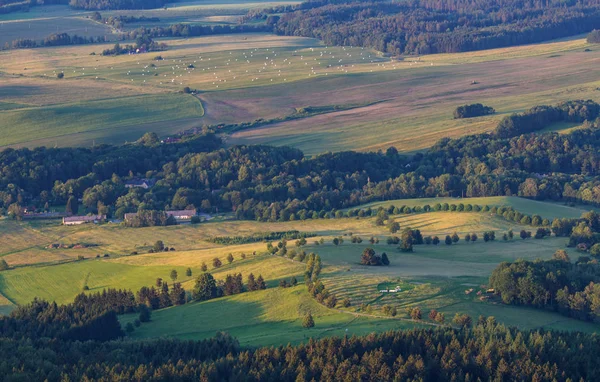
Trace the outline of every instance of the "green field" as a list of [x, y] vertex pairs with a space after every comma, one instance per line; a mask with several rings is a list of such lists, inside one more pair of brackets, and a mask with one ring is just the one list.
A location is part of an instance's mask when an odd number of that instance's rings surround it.
[[17, 19], [17, 14], [12, 14], [0, 15], [0, 46], [2, 47], [7, 43], [20, 39], [31, 39], [36, 41], [40, 41], [52, 34], [59, 33], [66, 33], [86, 37], [92, 37], [103, 36], [109, 41], [117, 38], [111, 28], [103, 24], [97, 23], [85, 18], [73, 16], [73, 17], [51, 16], [55, 12], [50, 11], [49, 15], [44, 15], [42, 11], [36, 17]]
[[[29, 108], [23, 108], [15, 110], [0, 111], [0, 128], [3, 133], [0, 146], [36, 144], [34, 145], [49, 145], [58, 144], [65, 137], [83, 142], [95, 140], [99, 143], [119, 141], [134, 141], [150, 130], [163, 134], [176, 132], [179, 128], [177, 121], [201, 118], [204, 113], [201, 103], [198, 99], [190, 95], [176, 94], [163, 94], [121, 98], [68, 104], [64, 105]], [[159, 127], [152, 128], [151, 124], [161, 123]]]
[[[158, 277], [168, 280], [170, 271], [175, 268], [185, 289], [190, 291], [202, 264], [206, 263], [217, 281], [232, 273], [263, 275], [270, 289], [153, 312], [153, 322], [141, 326], [133, 335], [137, 338], [172, 336], [179, 338], [206, 338], [223, 329], [240, 338], [241, 343], [269, 345], [303, 341], [308, 336], [320, 337], [333, 334], [358, 334], [416, 325], [408, 320], [406, 308], [419, 306], [426, 315], [431, 308], [444, 313], [449, 321], [456, 312], [473, 315], [494, 315], [499, 322], [523, 328], [551, 328], [565, 330], [598, 331], [597, 325], [570, 319], [555, 313], [480, 301], [477, 292], [484, 290], [489, 274], [502, 261], [549, 259], [557, 249], [565, 248], [566, 238], [555, 238], [502, 241], [502, 234], [508, 230], [532, 229], [483, 212], [432, 212], [391, 216], [403, 227], [419, 228], [424, 235], [444, 236], [457, 232], [462, 239], [455, 245], [418, 245], [413, 253], [401, 253], [395, 245], [387, 245], [388, 229], [375, 225], [375, 217], [314, 220], [266, 223], [229, 220], [190, 225], [132, 229], [110, 224], [64, 227], [53, 221], [28, 222], [0, 221], [0, 229], [7, 241], [0, 254], [14, 268], [0, 273], [0, 312], [8, 312], [17, 304], [23, 304], [39, 297], [63, 303], [70, 301], [87, 286], [91, 292], [110, 287], [135, 290], [153, 284]], [[217, 245], [206, 240], [212, 237], [289, 230], [317, 233], [301, 250], [320, 254], [324, 265], [321, 277], [328, 289], [340, 299], [349, 298], [353, 304], [348, 308], [328, 310], [311, 299], [301, 281], [306, 264], [264, 253], [267, 244]], [[399, 200], [374, 203], [360, 207], [415, 205], [459, 202], [483, 205], [507, 205], [530, 214], [538, 213], [546, 217], [579, 217], [584, 209], [511, 197], [456, 199], [447, 198]], [[391, 262], [388, 267], [366, 267], [359, 264], [361, 252], [370, 246], [378, 253], [386, 252]], [[307, 309], [314, 313], [317, 326], [307, 331], [301, 328], [300, 321]], [[163, 239], [166, 245], [177, 248], [174, 252], [148, 253], [153, 241]], [[97, 246], [81, 249], [47, 249], [50, 243], [74, 244], [87, 243]], [[277, 288], [279, 281], [293, 276], [299, 280], [300, 285], [292, 289]], [[382, 311], [384, 305], [397, 306], [397, 318], [386, 317]], [[483, 243], [482, 232], [494, 230], [498, 239], [494, 242]], [[480, 239], [474, 243], [463, 242], [464, 233], [478, 232]], [[400, 293], [380, 294], [380, 288], [402, 286]], [[220, 268], [212, 270], [212, 260], [216, 256], [225, 264]], [[338, 246], [332, 245], [332, 237], [344, 236], [344, 243]], [[363, 238], [362, 244], [351, 244], [349, 234]], [[231, 265], [224, 260], [229, 252], [235, 257]], [[373, 311], [365, 312], [358, 308], [367, 303]], [[377, 237], [380, 243], [368, 244], [369, 237]], [[193, 271], [193, 277], [183, 276], [189, 266]], [[322, 237], [326, 242], [315, 246], [314, 241]], [[136, 318], [128, 316], [122, 318], [124, 324]], [[577, 253], [569, 249], [571, 259], [577, 259]], [[75, 261], [78, 255], [83, 255], [87, 260]], [[214, 322], [209, 317], [223, 318]], [[291, 241], [288, 249], [296, 249]], [[128, 255], [135, 250], [139, 255]]]
[[[152, 314], [152, 321], [141, 326], [133, 333], [132, 338], [173, 337], [183, 339], [196, 339], [212, 337], [218, 332], [225, 331], [239, 339], [240, 343], [247, 346], [266, 346], [305, 342], [309, 337], [318, 338], [329, 336], [362, 335], [377, 331], [412, 328], [420, 325], [396, 319], [358, 317], [351, 314], [337, 312], [326, 308], [315, 301], [307, 292], [305, 286], [301, 285], [293, 288], [283, 289], [277, 288], [243, 294], [200, 303], [193, 303], [179, 307], [163, 309]], [[315, 319], [315, 328], [305, 329], [301, 326], [302, 319], [307, 312], [311, 312]], [[126, 315], [121, 318], [122, 325], [133, 321], [136, 315]], [[186, 322], [186, 325], [173, 325], [177, 322]]]

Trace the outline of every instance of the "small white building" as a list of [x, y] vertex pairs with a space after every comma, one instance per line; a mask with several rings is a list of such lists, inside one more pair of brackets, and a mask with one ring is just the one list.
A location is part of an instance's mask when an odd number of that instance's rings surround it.
[[125, 187], [128, 188], [133, 188], [137, 187], [145, 189], [147, 189], [153, 186], [156, 182], [154, 179], [141, 179], [135, 178], [125, 182]]
[[193, 210], [182, 210], [170, 211], [166, 211], [167, 216], [172, 216], [177, 220], [191, 220], [191, 218], [197, 214], [197, 212], [194, 208]]

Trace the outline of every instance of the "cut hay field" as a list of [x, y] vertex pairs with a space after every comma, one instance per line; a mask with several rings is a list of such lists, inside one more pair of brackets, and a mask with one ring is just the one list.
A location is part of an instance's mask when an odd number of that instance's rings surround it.
[[[587, 98], [599, 100], [600, 49], [577, 39], [527, 46], [466, 53], [390, 59], [370, 50], [353, 47], [326, 47], [313, 39], [255, 34], [165, 40], [170, 49], [159, 53], [165, 60], [155, 61], [156, 53], [112, 57], [92, 56], [111, 45], [93, 45], [0, 52], [1, 93], [10, 95], [5, 101], [14, 104], [42, 103], [50, 88], [57, 93], [57, 98], [46, 97], [46, 102], [61, 105], [80, 101], [79, 93], [89, 100], [105, 98], [109, 89], [140, 95], [174, 93], [187, 86], [198, 90], [206, 113], [199, 121], [181, 119], [162, 131], [157, 125], [141, 123], [132, 126], [167, 134], [193, 126], [235, 123], [289, 116], [301, 107], [362, 104], [366, 106], [293, 120], [237, 132], [227, 139], [228, 144], [267, 144], [296, 146], [311, 155], [327, 151], [384, 149], [393, 145], [403, 152], [427, 148], [443, 137], [456, 137], [490, 131], [503, 116], [541, 104], [550, 104], [565, 100]], [[495, 107], [497, 115], [455, 121], [451, 114], [456, 106], [477, 101]], [[91, 144], [90, 137], [75, 134], [61, 136], [60, 145]], [[115, 130], [95, 135], [93, 139], [119, 143], [125, 138]], [[30, 136], [22, 139], [22, 145], [33, 146], [52, 141], [35, 141]], [[71, 95], [59, 89], [76, 86], [78, 90]], [[54, 76], [57, 71], [64, 71], [66, 77], [59, 82]], [[557, 126], [555, 130], [563, 131], [573, 126]], [[87, 85], [98, 92], [85, 92]], [[46, 134], [58, 136], [52, 128]]]

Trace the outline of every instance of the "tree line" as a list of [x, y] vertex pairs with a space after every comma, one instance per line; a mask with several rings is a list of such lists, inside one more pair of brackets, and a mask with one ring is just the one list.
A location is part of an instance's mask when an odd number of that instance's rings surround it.
[[[600, 205], [600, 130], [595, 122], [584, 122], [584, 127], [567, 134], [530, 134], [507, 138], [484, 134], [454, 139], [443, 139], [426, 152], [408, 156], [399, 154], [393, 147], [384, 152], [366, 153], [347, 152], [329, 153], [307, 158], [299, 150], [287, 147], [249, 146], [220, 147], [221, 141], [211, 132], [187, 138], [179, 143], [161, 144], [155, 135], [135, 144], [120, 146], [98, 146], [93, 148], [33, 149], [6, 149], [0, 152], [0, 160], [4, 165], [0, 178], [0, 212], [18, 216], [25, 207], [45, 208], [66, 203], [70, 197], [83, 200], [79, 210], [94, 213], [101, 212], [120, 219], [127, 212], [195, 208], [205, 212], [233, 211], [238, 219], [265, 221], [282, 221], [352, 215], [346, 208], [375, 201], [409, 198], [464, 195], [468, 197], [512, 195], [541, 200], [576, 201]], [[157, 182], [150, 189], [126, 188], [126, 181], [136, 177], [154, 178]]]
[[275, 23], [275, 30], [277, 34], [318, 38], [328, 45], [361, 46], [371, 48], [394, 55], [411, 54], [426, 54], [460, 52], [495, 48], [533, 43], [590, 32], [596, 27], [600, 18], [600, 4], [597, 0], [565, 3], [558, 1], [543, 2], [539, 1], [522, 2], [517, 0], [446, 0], [442, 1], [418, 0], [391, 2], [377, 0], [365, 1], [307, 1], [293, 8], [276, 9], [285, 11]]
[[257, 233], [247, 236], [233, 236], [235, 237], [226, 236], [209, 238], [208, 241], [218, 244], [228, 245], [239, 244], [244, 244], [258, 242], [278, 240], [284, 239], [287, 240], [293, 240], [312, 237], [316, 236], [316, 233], [308, 232], [302, 232], [295, 230], [291, 230], [289, 231], [280, 231], [264, 233]]

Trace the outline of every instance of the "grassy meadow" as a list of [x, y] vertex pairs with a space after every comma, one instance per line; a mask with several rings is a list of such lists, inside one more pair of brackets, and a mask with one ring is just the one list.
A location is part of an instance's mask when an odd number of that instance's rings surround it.
[[[443, 137], [458, 137], [492, 130], [503, 116], [541, 104], [549, 104], [572, 99], [600, 99], [599, 82], [595, 80], [600, 50], [580, 38], [526, 46], [465, 53], [396, 58], [385, 57], [375, 51], [354, 47], [328, 47], [313, 39], [256, 33], [163, 40], [169, 47], [165, 52], [105, 57], [98, 54], [112, 44], [46, 48], [0, 52], [0, 96], [0, 127], [9, 131], [31, 126], [25, 133], [0, 137], [0, 146], [34, 146], [42, 144], [75, 145], [91, 145], [94, 141], [102, 143], [122, 143], [150, 130], [164, 135], [205, 124], [236, 123], [289, 116], [298, 108], [310, 106], [343, 106], [361, 104], [365, 106], [281, 122], [237, 132], [226, 138], [228, 144], [267, 144], [296, 146], [311, 155], [327, 151], [356, 150], [369, 151], [395, 146], [401, 151], [413, 151], [427, 148]], [[75, 104], [99, 101], [117, 97], [131, 97], [131, 102], [124, 102], [121, 110], [110, 110], [116, 121], [133, 113], [130, 120], [120, 122], [118, 128], [101, 128], [96, 122], [68, 130], [55, 127], [70, 126], [68, 116], [50, 113], [50, 126], [42, 128], [35, 118], [39, 111], [27, 113], [27, 106], [69, 108]], [[181, 99], [174, 95], [186, 86], [198, 90], [205, 114], [194, 116], [164, 113], [154, 118], [150, 114], [138, 119], [133, 111], [138, 97], [155, 95], [162, 99], [162, 106], [172, 111], [177, 110]], [[477, 101], [495, 107], [497, 114], [473, 119], [453, 120], [452, 112], [456, 106]], [[231, 15], [197, 16], [207, 22], [221, 22]], [[176, 5], [173, 9], [200, 4], [183, 2]], [[568, 130], [575, 126], [555, 126], [554, 131]], [[59, 81], [55, 75], [64, 71], [65, 78]], [[164, 60], [154, 60], [159, 54]]]
[[[480, 301], [476, 293], [484, 288], [490, 273], [502, 261], [549, 259], [557, 249], [565, 248], [565, 239], [552, 237], [541, 240], [516, 238], [505, 243], [500, 237], [508, 230], [532, 229], [483, 212], [432, 212], [391, 216], [403, 227], [419, 228], [424, 235], [444, 236], [457, 232], [462, 239], [455, 245], [416, 245], [414, 253], [403, 253], [385, 241], [390, 235], [386, 228], [377, 226], [373, 217], [261, 223], [247, 221], [225, 220], [188, 225], [131, 229], [111, 224], [98, 225], [64, 226], [52, 221], [22, 222], [0, 220], [0, 229], [7, 244], [0, 251], [0, 256], [15, 268], [0, 273], [0, 314], [38, 297], [63, 303], [71, 301], [86, 286], [92, 293], [109, 287], [135, 290], [153, 284], [159, 277], [171, 282], [169, 275], [174, 268], [178, 273], [178, 280], [189, 292], [204, 262], [218, 281], [233, 273], [263, 275], [270, 289], [155, 311], [152, 322], [141, 326], [132, 335], [136, 338], [167, 336], [188, 339], [206, 338], [223, 329], [240, 338], [241, 344], [270, 345], [302, 342], [308, 337], [320, 337], [328, 335], [357, 334], [422, 325], [408, 320], [407, 307], [420, 306], [425, 316], [431, 308], [439, 310], [450, 320], [455, 313], [494, 315], [501, 322], [526, 329], [543, 327], [565, 330], [597, 331], [597, 325], [584, 323], [549, 312]], [[302, 282], [305, 265], [297, 260], [266, 254], [266, 242], [220, 246], [209, 241], [211, 237], [246, 235], [257, 233], [290, 230], [316, 233], [305, 246], [298, 248], [290, 241], [287, 249], [318, 253], [323, 261], [322, 281], [339, 299], [350, 298], [352, 305], [348, 308], [328, 309], [312, 300]], [[462, 199], [421, 199], [389, 201], [362, 206], [417, 205], [460, 202], [484, 205], [509, 205], [527, 213], [538, 213], [545, 217], [579, 217], [585, 209], [512, 197]], [[386, 252], [391, 262], [389, 267], [366, 267], [359, 264], [361, 252], [370, 246], [379, 254]], [[312, 311], [317, 325], [309, 330], [302, 329], [300, 323], [305, 311]], [[148, 253], [154, 241], [159, 239], [176, 251]], [[94, 245], [83, 249], [48, 249], [51, 243]], [[299, 286], [288, 289], [277, 288], [280, 280], [288, 280], [293, 276], [299, 280]], [[382, 309], [385, 304], [396, 306], [399, 313], [395, 319], [384, 315]], [[495, 242], [483, 243], [482, 232], [495, 230], [497, 238]], [[380, 288], [402, 286], [402, 293], [380, 294]], [[480, 238], [474, 243], [463, 242], [464, 234], [475, 232]], [[351, 244], [349, 235], [360, 236], [364, 241], [359, 244]], [[340, 246], [333, 245], [332, 238], [341, 236], [345, 240]], [[215, 269], [211, 263], [216, 256], [224, 265]], [[362, 303], [371, 306], [370, 312], [359, 309]], [[134, 316], [123, 316], [123, 324], [134, 320]], [[379, 239], [379, 243], [369, 244], [370, 236]], [[235, 260], [227, 263], [226, 256], [231, 253]], [[193, 276], [184, 276], [188, 266]], [[578, 253], [568, 250], [571, 257], [576, 258]], [[314, 243], [322, 237], [325, 244]], [[76, 260], [80, 254], [85, 260]]]
[[58, 146], [58, 142], [67, 136], [71, 140], [81, 140], [83, 134], [86, 140], [97, 136], [101, 142], [103, 136], [111, 135], [112, 139], [121, 143], [136, 140], [145, 133], [151, 124], [161, 123], [163, 132], [177, 132], [181, 125], [173, 122], [183, 120], [197, 120], [205, 114], [201, 102], [194, 96], [182, 94], [165, 94], [163, 95], [149, 95], [80, 102], [67, 104], [9, 110], [2, 112], [4, 128], [2, 141], [6, 145], [23, 144], [23, 137], [29, 137], [36, 146]]
[[[286, 289], [277, 288], [231, 296], [205, 302], [188, 304], [180, 307], [164, 309], [153, 313], [151, 322], [142, 325], [132, 334], [132, 338], [172, 337], [182, 339], [195, 339], [213, 337], [216, 332], [225, 331], [239, 339], [241, 344], [247, 346], [274, 346], [304, 342], [309, 338], [350, 335], [363, 335], [376, 331], [396, 330], [410, 328], [421, 325], [396, 319], [362, 317], [330, 310], [319, 304], [308, 294], [304, 285]], [[301, 326], [302, 319], [308, 311], [316, 318], [315, 328], [306, 329]], [[136, 315], [124, 315], [121, 320], [122, 324], [134, 321]], [[174, 327], [174, 322], [186, 322], [190, 325], [179, 325]]]

